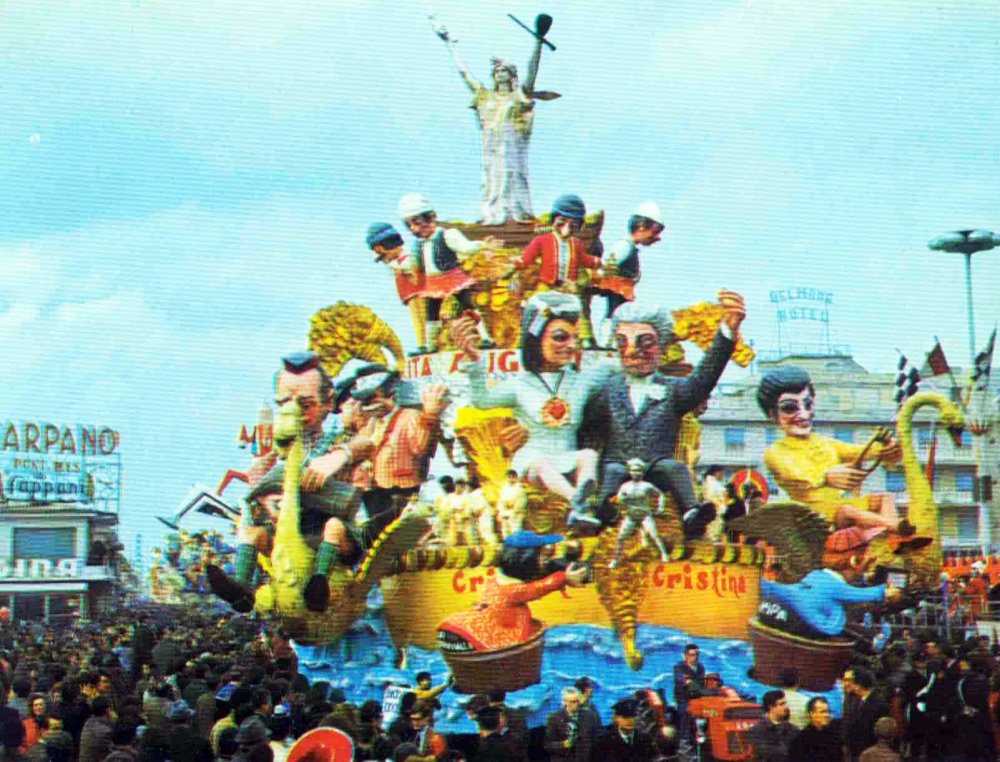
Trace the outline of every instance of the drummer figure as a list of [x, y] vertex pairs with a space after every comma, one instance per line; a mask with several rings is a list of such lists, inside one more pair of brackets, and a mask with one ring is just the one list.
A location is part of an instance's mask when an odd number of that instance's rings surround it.
[[659, 241], [665, 227], [659, 206], [653, 200], [640, 203], [628, 220], [629, 237], [621, 239], [614, 244], [608, 257], [590, 286], [591, 295], [606, 297], [606, 312], [596, 332], [599, 346], [606, 347], [610, 346], [610, 333], [611, 319], [615, 311], [626, 302], [635, 301], [634, 290], [640, 279], [639, 246], [651, 246]]

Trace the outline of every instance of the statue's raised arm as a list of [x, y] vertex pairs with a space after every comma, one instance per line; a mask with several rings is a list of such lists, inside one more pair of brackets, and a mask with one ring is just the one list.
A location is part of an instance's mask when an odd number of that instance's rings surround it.
[[556, 93], [537, 93], [535, 87], [543, 44], [555, 49], [543, 36], [551, 24], [551, 16], [538, 16], [535, 32], [513, 19], [535, 37], [535, 46], [529, 63], [527, 80], [522, 84], [518, 78], [517, 67], [511, 62], [498, 58], [492, 60], [492, 87], [487, 87], [473, 77], [457, 50], [456, 41], [444, 26], [431, 17], [432, 28], [445, 44], [463, 80], [473, 93], [472, 107], [475, 111], [482, 134], [482, 184], [480, 222], [485, 225], [503, 225], [509, 221], [533, 223], [535, 218], [532, 211], [528, 182], [528, 150], [533, 124], [535, 98], [546, 100], [558, 97]]

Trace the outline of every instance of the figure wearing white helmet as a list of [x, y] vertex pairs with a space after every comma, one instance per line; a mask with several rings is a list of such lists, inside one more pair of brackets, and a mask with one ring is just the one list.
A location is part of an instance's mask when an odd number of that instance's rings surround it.
[[611, 317], [622, 304], [634, 300], [634, 290], [640, 278], [639, 246], [651, 246], [659, 241], [665, 227], [659, 206], [654, 201], [645, 201], [638, 205], [628, 221], [629, 237], [621, 239], [614, 244], [605, 263], [603, 275], [595, 279], [592, 286], [594, 294], [606, 297], [606, 312], [597, 334], [601, 346], [609, 346]]
[[[417, 354], [435, 351], [437, 338], [441, 329], [440, 312], [442, 301], [453, 294], [463, 311], [475, 311], [471, 290], [476, 282], [461, 266], [464, 261], [481, 250], [494, 244], [492, 239], [469, 241], [459, 230], [438, 225], [435, 210], [427, 198], [418, 193], [408, 193], [401, 197], [397, 210], [408, 230], [415, 236], [414, 247], [406, 262], [406, 269], [421, 273], [423, 277], [421, 294], [426, 306], [425, 344], [418, 349]], [[478, 323], [482, 347], [488, 347], [493, 345], [481, 319]]]

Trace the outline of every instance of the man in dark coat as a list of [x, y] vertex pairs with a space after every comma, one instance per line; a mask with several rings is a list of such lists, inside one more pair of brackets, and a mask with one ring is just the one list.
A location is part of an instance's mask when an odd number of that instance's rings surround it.
[[114, 718], [111, 699], [107, 696], [96, 696], [91, 705], [92, 714], [82, 728], [79, 745], [79, 762], [101, 762], [112, 750], [111, 734]]
[[840, 720], [832, 720], [829, 705], [825, 698], [818, 696], [810, 699], [807, 705], [808, 724], [792, 740], [788, 748], [788, 762], [843, 762]]
[[785, 762], [789, 760], [788, 748], [797, 731], [789, 721], [790, 711], [783, 691], [772, 690], [764, 693], [762, 700], [764, 717], [749, 730], [747, 739], [753, 749], [752, 759], [756, 762]]
[[883, 716], [892, 716], [891, 708], [884, 698], [875, 689], [875, 678], [872, 672], [866, 668], [858, 666], [847, 671], [844, 678], [845, 688], [858, 699], [855, 710], [848, 715], [845, 711], [844, 738], [852, 762], [857, 762], [862, 752], [877, 743], [878, 738], [875, 731], [875, 723]]
[[527, 755], [524, 747], [513, 733], [505, 732], [505, 722], [503, 709], [496, 706], [486, 706], [478, 711], [476, 717], [480, 737], [478, 749], [472, 762], [527, 762]]
[[673, 335], [670, 317], [666, 310], [645, 311], [631, 304], [617, 310], [613, 320], [613, 330], [623, 372], [613, 376], [587, 404], [583, 430], [601, 438], [604, 442], [586, 442], [594, 447], [603, 444], [600, 502], [602, 507], [628, 479], [626, 463], [636, 457], [648, 464], [643, 479], [673, 497], [688, 537], [699, 537], [716, 513], [709, 503], [699, 505], [688, 465], [674, 459], [681, 418], [707, 400], [731, 356], [745, 312], [742, 296], [731, 292], [720, 292], [720, 302], [724, 310], [723, 320], [711, 346], [699, 364], [689, 376], [679, 378], [662, 375], [657, 369], [666, 345]]
[[656, 758], [657, 753], [653, 740], [636, 729], [636, 717], [638, 713], [638, 701], [632, 698], [619, 700], [613, 707], [612, 725], [607, 728], [599, 735], [592, 758], [596, 760], [611, 760], [615, 762], [650, 762]]
[[580, 694], [576, 688], [565, 688], [562, 692], [562, 708], [547, 717], [544, 747], [549, 753], [551, 760], [571, 760], [575, 762], [587, 762], [591, 759], [592, 741], [595, 734], [591, 725], [593, 718], [590, 714], [580, 712]]

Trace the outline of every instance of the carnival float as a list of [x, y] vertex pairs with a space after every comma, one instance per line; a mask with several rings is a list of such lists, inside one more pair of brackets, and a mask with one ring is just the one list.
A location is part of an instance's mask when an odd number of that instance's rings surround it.
[[[414, 324], [412, 350], [372, 308], [342, 300], [317, 310], [304, 330], [304, 353], [282, 359], [275, 383], [276, 409], [239, 433], [252, 461], [186, 501], [175, 521], [192, 511], [227, 516], [238, 527], [232, 564], [206, 564], [209, 586], [237, 611], [275, 618], [302, 648], [334, 659], [339, 639], [363, 647], [373, 595], [399, 668], [412, 653], [440, 654], [459, 692], [518, 691], [539, 682], [545, 653], [561, 628], [583, 627], [595, 643], [607, 633], [618, 646], [604, 656], [659, 681], [685, 639], [715, 639], [720, 661], [751, 644], [757, 681], [774, 685], [782, 667], [799, 666], [808, 690], [829, 690], [853, 641], [844, 634], [845, 605], [892, 602], [891, 584], [859, 586], [858, 558], [903, 576], [910, 592], [935, 585], [941, 565], [937, 509], [914, 450], [909, 427], [915, 410], [933, 406], [951, 432], [962, 427], [962, 412], [938, 394], [920, 393], [904, 402], [895, 427], [848, 453], [819, 442], [810, 429], [813, 400], [808, 379], [779, 379], [761, 408], [787, 435], [772, 471], [789, 500], [767, 502], [768, 485], [760, 474], [745, 470], [733, 486], [755, 509], [721, 533], [715, 507], [693, 485], [699, 450], [699, 416], [729, 361], [745, 368], [755, 354], [739, 332], [746, 309], [739, 294], [725, 290], [701, 303], [673, 309], [637, 306], [655, 296], [640, 280], [640, 255], [664, 232], [664, 218], [655, 202], [638, 203], [621, 240], [605, 250], [603, 212], [591, 212], [577, 195], [564, 194], [536, 215], [528, 189], [528, 147], [536, 104], [559, 96], [534, 88], [550, 18], [538, 17], [529, 73], [522, 83], [512, 63], [494, 59], [488, 86], [472, 78], [446, 29], [432, 21], [470, 91], [483, 142], [480, 220], [447, 222], [425, 195], [407, 192], [398, 203], [399, 223], [374, 222], [363, 237], [376, 265], [387, 268]], [[883, 461], [902, 464], [910, 499], [906, 519], [822, 469], [843, 464], [866, 473]], [[642, 628], [671, 628], [670, 650], [642, 634]], [[236, 480], [251, 490], [239, 503], [222, 494]], [[429, 482], [432, 464], [454, 475]], [[593, 301], [605, 301], [605, 318], [592, 317]]]

